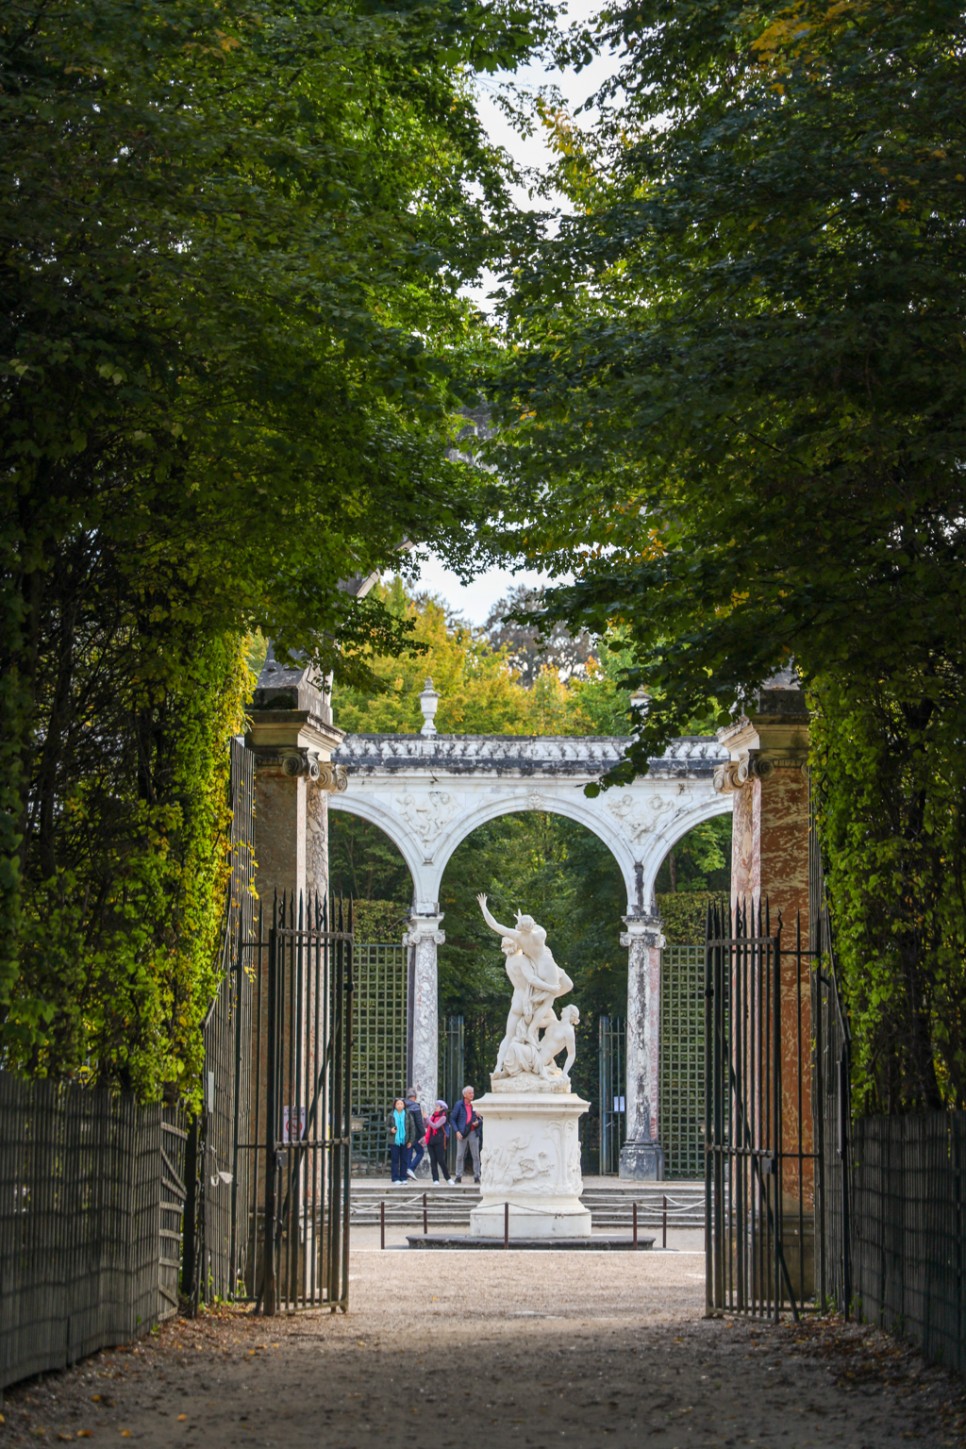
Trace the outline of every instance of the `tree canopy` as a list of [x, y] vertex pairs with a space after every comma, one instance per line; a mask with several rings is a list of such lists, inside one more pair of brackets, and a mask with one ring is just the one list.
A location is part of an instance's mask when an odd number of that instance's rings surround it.
[[143, 0], [88, 0], [60, 7], [26, 0], [0, 17], [0, 237], [6, 304], [0, 324], [0, 420], [4, 506], [0, 526], [0, 772], [4, 925], [0, 981], [0, 1044], [6, 1064], [36, 1071], [84, 1070], [155, 1096], [163, 1084], [195, 1081], [218, 911], [227, 733], [239, 727], [248, 682], [238, 660], [251, 628], [351, 673], [362, 640], [388, 649], [401, 624], [376, 598], [356, 599], [344, 582], [390, 565], [408, 537], [460, 554], [465, 526], [485, 508], [486, 477], [453, 451], [482, 330], [458, 289], [491, 257], [506, 209], [509, 162], [484, 139], [471, 101], [472, 72], [512, 65], [539, 41], [548, 21], [540, 5], [425, 2], [388, 9], [359, 0]]
[[894, 1107], [966, 1101], [965, 1061], [943, 1023], [966, 1003], [963, 778], [958, 727], [966, 630], [964, 263], [966, 259], [962, 8], [945, 0], [674, 4], [646, 1], [608, 8], [597, 33], [621, 51], [618, 74], [603, 96], [602, 122], [585, 137], [570, 117], [548, 115], [571, 211], [537, 244], [523, 233], [504, 301], [510, 336], [494, 386], [501, 422], [495, 456], [507, 486], [496, 534], [506, 548], [576, 580], [550, 596], [549, 615], [595, 633], [618, 621], [635, 651], [629, 682], [644, 681], [652, 699], [629, 768], [639, 768], [688, 715], [750, 703], [763, 679], [794, 661], [820, 719], [814, 763], [844, 975], [856, 1017], [863, 1102]]
[[424, 722], [418, 698], [429, 676], [440, 696], [435, 722], [440, 733], [587, 735], [628, 735], [631, 723], [630, 700], [619, 678], [627, 655], [618, 636], [599, 642], [596, 653], [587, 657], [581, 673], [564, 678], [552, 643], [546, 655], [535, 654], [527, 676], [522, 676], [507, 645], [493, 646], [493, 628], [476, 629], [449, 615], [444, 603], [427, 595], [410, 596], [401, 578], [373, 590], [389, 615], [406, 628], [410, 649], [385, 654], [374, 643], [364, 650], [365, 667], [375, 685], [342, 685], [336, 675], [334, 706], [338, 726], [351, 732], [417, 733]]

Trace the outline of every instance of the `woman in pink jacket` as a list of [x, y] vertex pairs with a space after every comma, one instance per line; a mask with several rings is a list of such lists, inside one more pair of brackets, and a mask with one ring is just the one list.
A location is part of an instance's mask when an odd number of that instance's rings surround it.
[[439, 1185], [441, 1178], [443, 1182], [451, 1185], [452, 1181], [447, 1175], [446, 1150], [449, 1133], [448, 1120], [448, 1109], [445, 1101], [438, 1099], [435, 1104], [432, 1111], [426, 1121], [426, 1132], [425, 1139], [434, 1185]]

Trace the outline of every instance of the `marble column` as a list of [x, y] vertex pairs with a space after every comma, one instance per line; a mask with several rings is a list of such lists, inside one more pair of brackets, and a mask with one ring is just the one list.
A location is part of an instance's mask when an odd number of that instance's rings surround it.
[[424, 1108], [431, 1107], [438, 1094], [438, 982], [437, 947], [445, 942], [445, 933], [439, 928], [443, 917], [438, 914], [413, 914], [403, 942], [413, 950], [409, 1015], [411, 1050], [409, 1084], [415, 1086]]
[[619, 1176], [623, 1179], [658, 1180], [664, 1177], [664, 1153], [657, 1139], [661, 953], [665, 942], [658, 917], [653, 915], [629, 915], [624, 918], [626, 930], [621, 936], [621, 944], [628, 949], [628, 999], [626, 1025], [626, 1046], [625, 1141], [620, 1154]]

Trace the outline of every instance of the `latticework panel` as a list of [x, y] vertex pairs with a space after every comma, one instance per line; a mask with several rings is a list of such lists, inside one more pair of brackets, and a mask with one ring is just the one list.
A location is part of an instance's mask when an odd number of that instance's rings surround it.
[[353, 1170], [358, 1173], [383, 1172], [388, 1154], [384, 1123], [394, 1097], [406, 1093], [408, 950], [401, 943], [355, 943], [353, 954], [354, 1003], [353, 1016], [352, 1114], [363, 1125], [353, 1134]]
[[666, 1177], [678, 1179], [701, 1178], [704, 1173], [703, 1125], [704, 1121], [705, 1049], [704, 947], [700, 946], [666, 946], [662, 954], [659, 1137], [665, 1152]]

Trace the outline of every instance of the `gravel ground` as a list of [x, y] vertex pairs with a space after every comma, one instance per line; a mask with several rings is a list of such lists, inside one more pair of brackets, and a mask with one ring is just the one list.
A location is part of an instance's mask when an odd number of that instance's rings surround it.
[[7, 1391], [0, 1447], [86, 1439], [103, 1446], [130, 1438], [145, 1446], [226, 1449], [249, 1445], [264, 1449], [417, 1449], [486, 1449], [506, 1443], [536, 1449], [568, 1444], [633, 1449], [769, 1446], [779, 1449], [886, 1449], [890, 1446], [956, 1446], [965, 1443], [965, 1387], [882, 1334], [826, 1319], [781, 1327], [704, 1318], [703, 1257], [700, 1253], [427, 1252], [378, 1248], [378, 1232], [355, 1234], [352, 1257], [351, 1306], [347, 1315], [314, 1312], [268, 1320], [232, 1308], [169, 1322], [136, 1346], [101, 1353], [74, 1369]]

